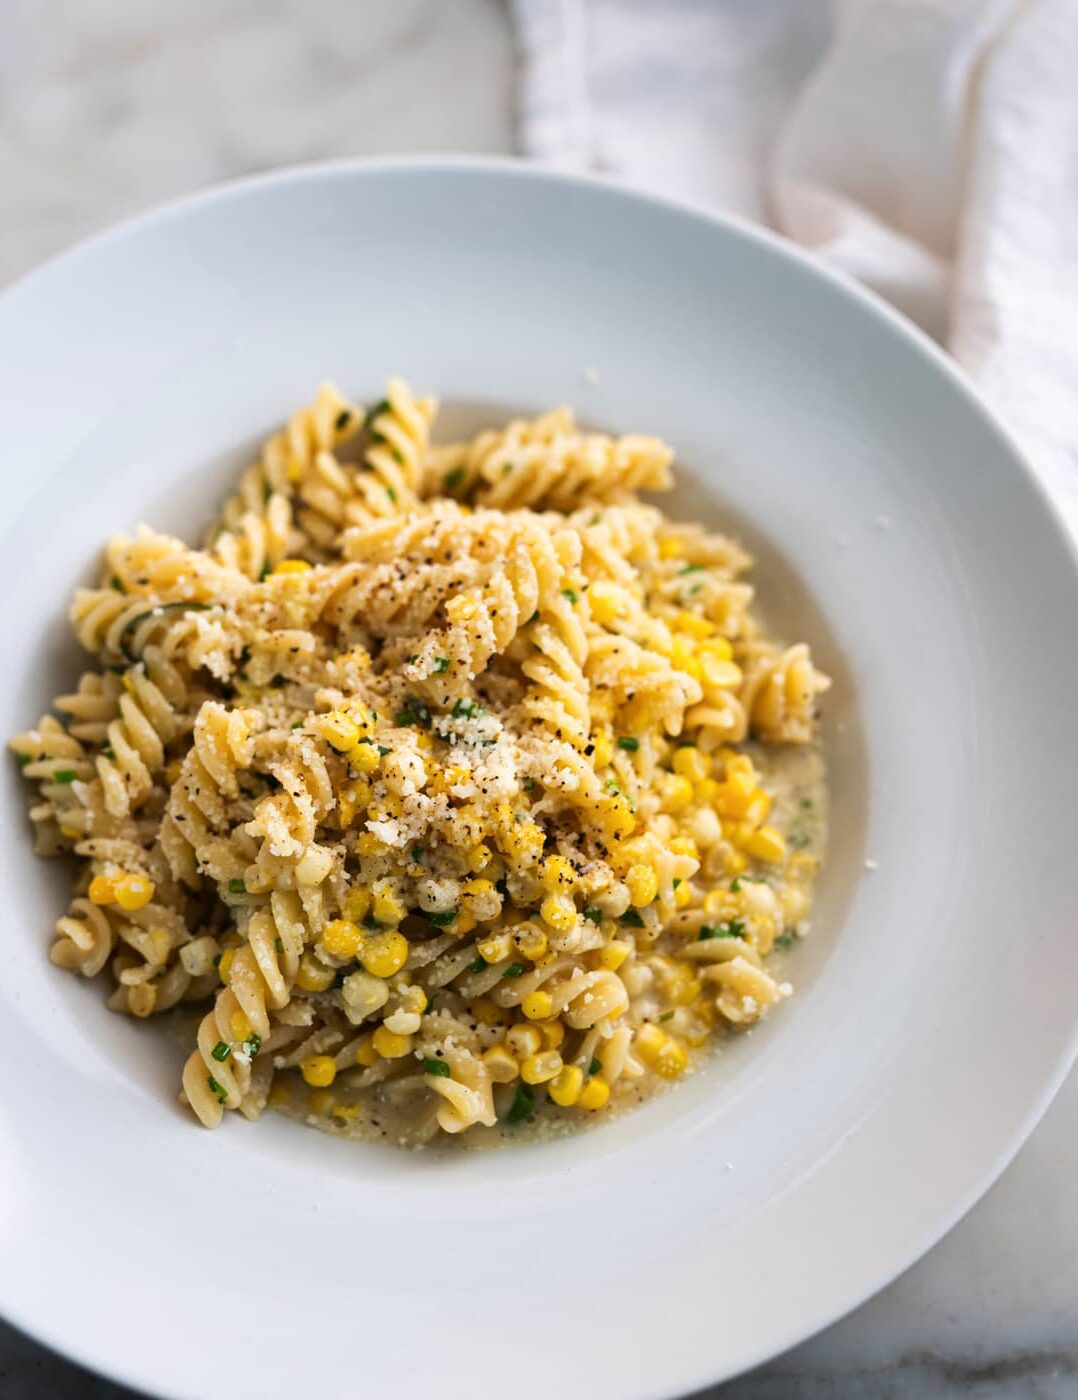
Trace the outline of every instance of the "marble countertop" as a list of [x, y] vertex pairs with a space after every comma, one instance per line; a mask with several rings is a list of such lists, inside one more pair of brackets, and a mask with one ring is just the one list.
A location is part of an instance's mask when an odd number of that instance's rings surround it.
[[[507, 19], [499, 0], [367, 0], [347, 6], [336, 0], [189, 0], [181, 7], [154, 0], [51, 0], [47, 6], [0, 0], [0, 186], [4, 191], [4, 217], [0, 224], [0, 285], [83, 236], [130, 213], [214, 181], [291, 162], [341, 155], [420, 151], [510, 152], [513, 147], [513, 49]], [[997, 1185], [957, 1228], [921, 1262], [858, 1311], [780, 1359], [712, 1394], [735, 1400], [899, 1400], [915, 1396], [1059, 1399], [1078, 1396], [1078, 1219], [1072, 1183], [1078, 1180], [1078, 1076], [1071, 1077], [1047, 1117]], [[0, 1396], [17, 1400], [53, 1393], [74, 1397], [120, 1397], [125, 1392], [74, 1367], [0, 1324]]]

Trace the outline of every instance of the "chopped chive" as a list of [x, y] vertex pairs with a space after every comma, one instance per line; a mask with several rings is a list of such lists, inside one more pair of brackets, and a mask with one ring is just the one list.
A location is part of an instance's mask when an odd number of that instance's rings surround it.
[[631, 736], [620, 736], [617, 741], [618, 747], [626, 751], [633, 752], [638, 750], [640, 746], [638, 739]]
[[425, 1058], [423, 1061], [423, 1068], [425, 1073], [437, 1077], [451, 1077], [451, 1072], [449, 1065], [443, 1060], [435, 1058]]
[[506, 462], [503, 466], [503, 476], [507, 476], [509, 474], [515, 469], [515, 465], [510, 462]]
[[207, 1082], [211, 1091], [217, 1096], [219, 1103], [224, 1104], [227, 1100], [228, 1096], [227, 1092], [212, 1075], [207, 1077]]
[[436, 657], [433, 674], [444, 674], [449, 668], [450, 662], [448, 657], [441, 656], [437, 658]]
[[263, 497], [264, 505], [268, 505], [273, 495], [273, 489], [268, 483], [264, 483], [263, 492]]
[[123, 592], [123, 586], [121, 581], [118, 576], [113, 575], [110, 580], [110, 585], [112, 589], [119, 592]]
[[688, 563], [679, 570], [679, 573], [683, 575], [703, 571], [704, 566], [698, 563]]
[[523, 1084], [518, 1084], [513, 1101], [506, 1116], [508, 1123], [515, 1124], [521, 1122], [530, 1115], [534, 1106], [534, 1096], [530, 1088]]
[[230, 879], [228, 882], [228, 889], [230, 893], [238, 894], [247, 893], [247, 888], [244, 879]]
[[563, 596], [565, 596], [573, 606], [578, 602], [578, 594], [573, 588], [565, 588], [561, 590]]
[[53, 773], [53, 781], [62, 784], [69, 784], [75, 781], [77, 777], [77, 773], [73, 770], [58, 770]]
[[600, 924], [602, 917], [602, 912], [597, 906], [583, 910], [583, 917], [596, 924]]
[[664, 1023], [672, 1019], [675, 1013], [672, 1009], [661, 1014], [658, 1018], [658, 1023]]
[[348, 409], [343, 409], [338, 414], [335, 420], [335, 430], [341, 431], [348, 426], [352, 417], [352, 412]]
[[808, 798], [801, 798], [799, 805], [802, 810], [808, 810], [812, 808], [813, 802]]
[[271, 565], [269, 560], [267, 558], [264, 562], [259, 574], [259, 582], [264, 581], [269, 575], [271, 571]]
[[275, 952], [279, 955], [284, 954], [284, 947], [282, 939], [278, 936], [274, 941]]
[[531, 625], [538, 621], [540, 616], [540, 612], [537, 608], [527, 621], [526, 625]]
[[305, 721], [301, 720], [295, 722], [290, 726], [292, 730], [303, 728]]
[[524, 791], [528, 791], [529, 792], [535, 789], [537, 785], [535, 780], [530, 776], [524, 776], [521, 781], [521, 785]]
[[452, 491], [463, 482], [466, 474], [464, 466], [459, 466], [446, 473], [443, 479], [444, 488], [448, 491]]
[[643, 920], [639, 913], [631, 909], [620, 915], [620, 921], [632, 927], [641, 928], [646, 927]]
[[714, 926], [702, 926], [698, 936], [699, 940], [704, 941], [714, 939], [729, 939], [733, 938], [740, 939], [744, 937], [745, 929], [744, 922], [737, 920], [729, 920], [728, 922]]
[[741, 885], [741, 876], [735, 876], [730, 885], [730, 891], [736, 893], [740, 891]]
[[[396, 504], [398, 499], [398, 495], [396, 491], [393, 487], [386, 487], [386, 495], [392, 503]], [[399, 462], [399, 456], [395, 451], [394, 454]]]
[[379, 929], [381, 925], [378, 919], [372, 913], [368, 913], [362, 920], [363, 927], [372, 931]]
[[376, 745], [378, 752], [381, 757], [385, 757], [391, 752], [391, 748], [381, 745]]
[[468, 966], [468, 971], [474, 974], [483, 971], [487, 965], [481, 956], [477, 956]]
[[786, 951], [793, 945], [794, 939], [792, 934], [784, 933], [775, 939], [773, 946], [776, 950]]
[[593, 1076], [600, 1072], [603, 1067], [599, 1058], [593, 1057], [589, 1064], [587, 1072], [589, 1076]]
[[672, 881], [672, 888], [676, 890], [684, 881], [679, 877], [674, 877]]
[[16, 756], [16, 760], [20, 768], [24, 768], [30, 764], [33, 761], [30, 755], [18, 754]]
[[407, 664], [414, 664], [418, 659], [418, 654], [413, 653], [407, 657]]
[[509, 965], [504, 971], [503, 976], [511, 978], [515, 978], [523, 975], [525, 968], [523, 964], [515, 962]]
[[426, 917], [429, 923], [436, 927], [445, 927], [453, 923], [457, 916], [457, 911], [453, 910], [448, 911], [432, 912], [427, 913]]
[[425, 856], [424, 848], [418, 845], [414, 845], [411, 849], [410, 854], [412, 861], [417, 864], [423, 863]]
[[390, 409], [390, 404], [387, 398], [377, 403], [367, 411], [365, 422], [365, 426], [370, 427], [376, 418]]
[[260, 1052], [262, 1042], [259, 1034], [253, 1033], [243, 1044], [244, 1051], [253, 1058]]
[[210, 1053], [216, 1061], [223, 1062], [228, 1059], [231, 1054], [231, 1048], [225, 1041], [218, 1041]]
[[102, 748], [102, 755], [111, 761], [115, 761], [115, 752], [111, 745], [107, 745]]

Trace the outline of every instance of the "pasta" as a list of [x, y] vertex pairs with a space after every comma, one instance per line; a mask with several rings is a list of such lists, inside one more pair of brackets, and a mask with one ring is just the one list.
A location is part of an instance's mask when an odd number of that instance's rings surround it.
[[597, 1121], [687, 1072], [721, 1033], [751, 1026], [790, 994], [777, 959], [806, 928], [826, 824], [816, 709], [829, 684], [803, 643], [786, 647], [765, 633], [752, 609], [751, 558], [734, 540], [670, 519], [637, 493], [670, 487], [672, 451], [656, 438], [583, 432], [565, 408], [451, 445], [431, 445], [436, 403], [392, 379], [384, 400], [364, 412], [329, 384], [263, 446], [199, 549], [146, 528], [108, 543], [99, 587], [78, 589], [70, 613], [75, 637], [95, 663], [12, 748], [34, 793], [29, 811], [39, 854], [74, 853], [79, 868], [70, 908], [57, 924], [51, 955], [56, 966], [110, 983], [109, 1007], [142, 1019], [171, 1011], [191, 1037], [180, 1089], [195, 1118], [212, 1128], [233, 1110], [256, 1119], [267, 1104], [334, 1131], [419, 1146], [437, 1137], [504, 1137]]

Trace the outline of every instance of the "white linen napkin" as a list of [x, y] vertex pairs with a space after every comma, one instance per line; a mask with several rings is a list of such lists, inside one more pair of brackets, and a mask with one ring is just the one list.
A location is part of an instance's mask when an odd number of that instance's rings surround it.
[[644, 187], [764, 221], [886, 297], [950, 348], [1014, 432], [1078, 533], [1078, 0], [512, 0], [520, 57], [520, 141], [524, 153], [565, 168], [606, 172]]

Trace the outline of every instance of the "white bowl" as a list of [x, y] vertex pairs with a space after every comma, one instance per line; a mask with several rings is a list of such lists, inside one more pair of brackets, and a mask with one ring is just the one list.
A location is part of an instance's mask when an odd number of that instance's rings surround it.
[[760, 1362], [851, 1309], [929, 1247], [993, 1181], [1043, 1111], [1075, 1054], [1073, 828], [1076, 564], [1062, 529], [1015, 449], [950, 364], [902, 320], [767, 235], [616, 188], [494, 162], [356, 163], [299, 170], [223, 188], [137, 221], [51, 264], [0, 299], [6, 664], [0, 731], [30, 723], [79, 666], [63, 617], [107, 534], [144, 521], [194, 536], [259, 438], [327, 376], [369, 400], [390, 371], [490, 419], [569, 400], [595, 425], [662, 434], [678, 447], [687, 484], [681, 506], [737, 529], [758, 552], [764, 608], [784, 633], [807, 637], [837, 683], [826, 708], [835, 822], [812, 938], [791, 961], [797, 997], [698, 1076], [611, 1126], [550, 1145], [442, 1158], [346, 1144], [274, 1118], [202, 1132], [175, 1102], [181, 1052], [147, 1027], [108, 1014], [97, 989], [47, 964], [48, 929], [65, 902], [67, 873], [32, 858], [18, 775], [11, 764], [1, 814], [4, 962], [0, 991], [0, 1308], [17, 1324], [90, 1365], [153, 1391], [179, 1395], [491, 1394], [650, 1397], [682, 1393]]

